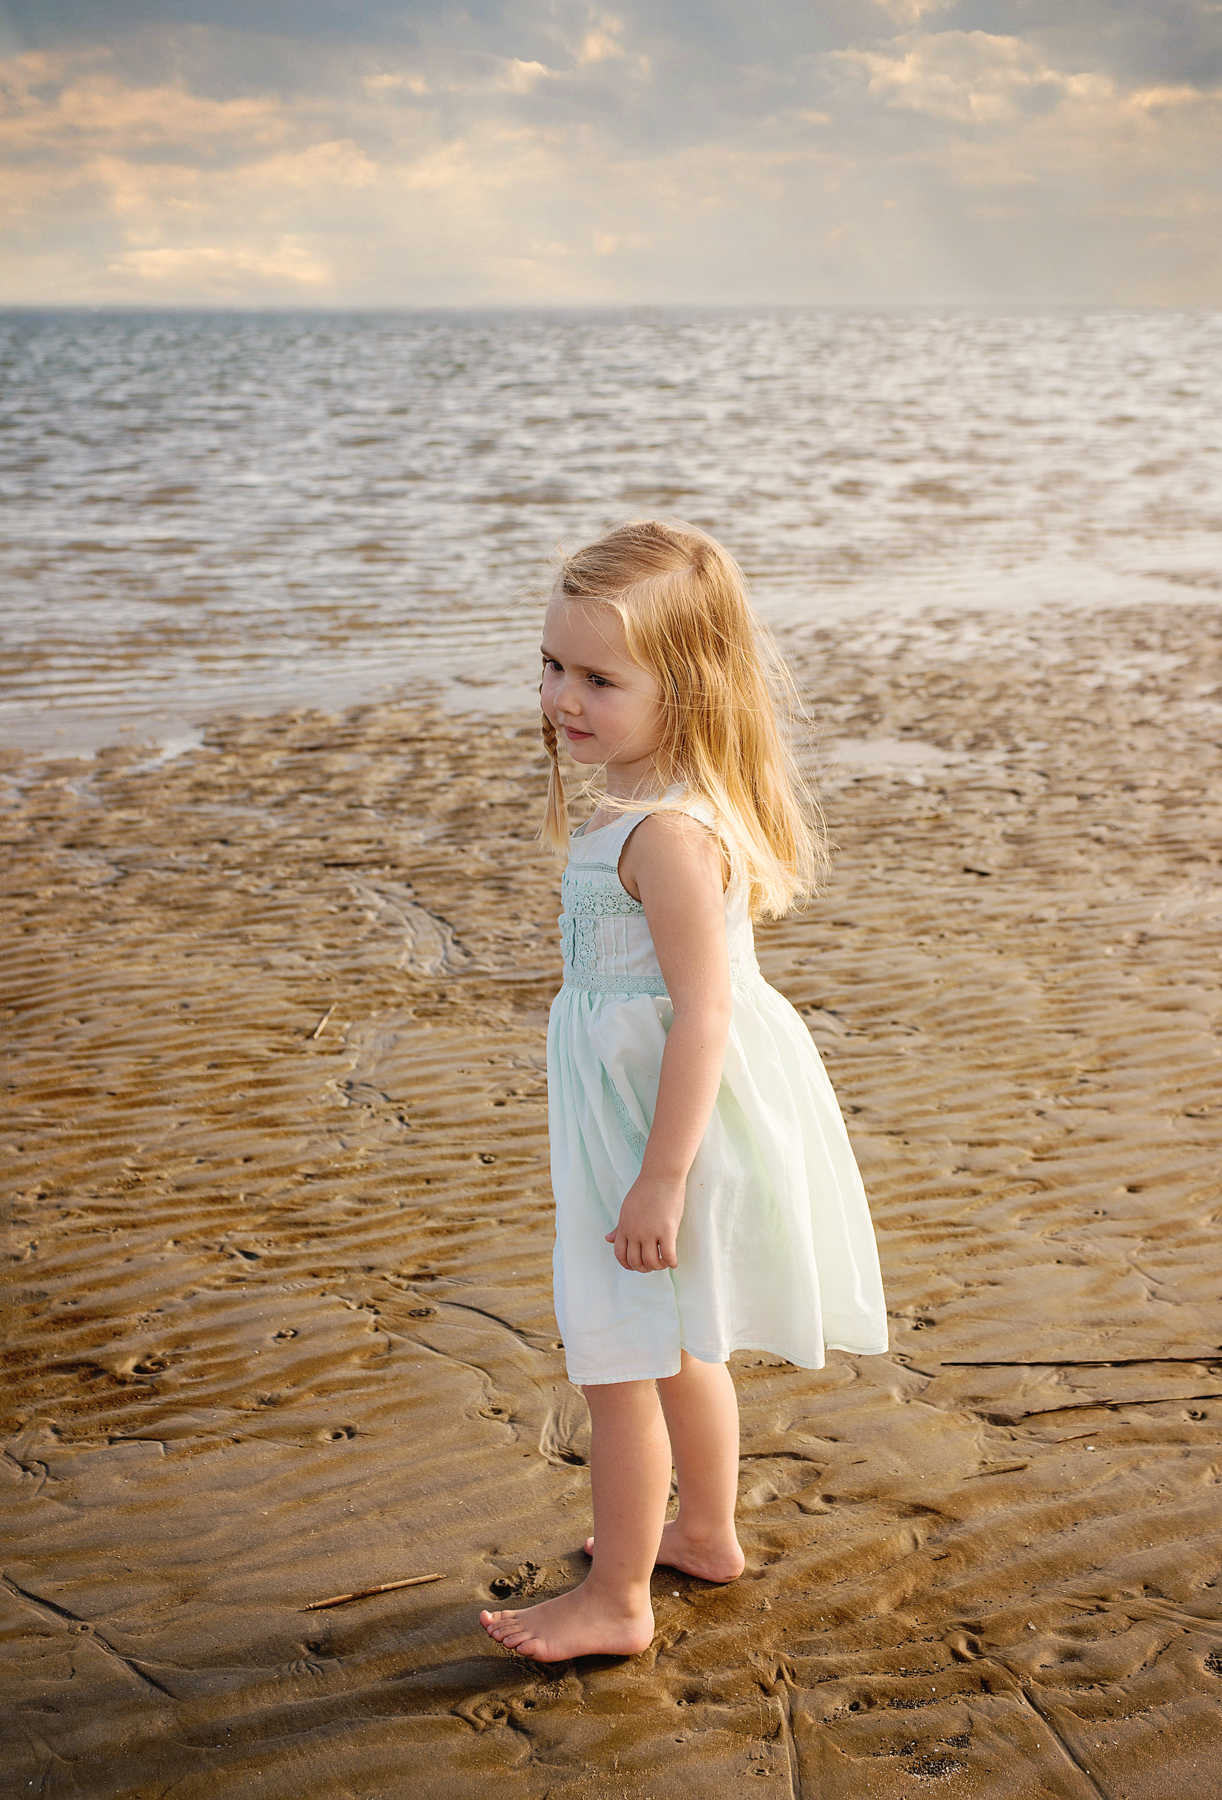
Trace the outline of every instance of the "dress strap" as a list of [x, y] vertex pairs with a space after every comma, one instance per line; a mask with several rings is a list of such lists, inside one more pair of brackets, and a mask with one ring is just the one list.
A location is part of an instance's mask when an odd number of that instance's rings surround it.
[[[570, 860], [574, 863], [609, 866], [617, 870], [620, 854], [630, 834], [654, 809], [627, 812], [592, 834], [574, 833], [570, 839]], [[702, 799], [693, 797], [680, 811], [697, 820], [707, 828], [716, 832], [716, 817], [711, 807]], [[667, 790], [665, 799], [676, 797], [681, 791], [677, 785]]]
[[610, 867], [614, 871], [618, 870], [619, 857], [628, 838], [636, 827], [649, 815], [648, 811], [638, 811], [625, 814], [590, 835], [574, 836], [570, 844], [570, 855], [585, 865], [599, 864]]

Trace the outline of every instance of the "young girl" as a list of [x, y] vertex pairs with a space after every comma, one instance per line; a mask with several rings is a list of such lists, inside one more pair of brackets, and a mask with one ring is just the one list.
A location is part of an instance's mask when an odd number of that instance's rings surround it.
[[[593, 1566], [576, 1590], [528, 1609], [480, 1614], [493, 1639], [539, 1661], [645, 1650], [654, 1634], [649, 1579], [657, 1561], [717, 1583], [734, 1580], [745, 1566], [734, 1523], [738, 1462], [738, 1408], [726, 1360], [736, 1347], [770, 1352], [809, 1369], [823, 1366], [825, 1344], [868, 1355], [888, 1348], [884, 1302], [867, 1203], [833, 1092], [804, 1024], [757, 969], [751, 919], [781, 913], [813, 885], [822, 850], [799, 800], [800, 786], [780, 733], [755, 626], [735, 563], [702, 531], [648, 521], [626, 525], [564, 562], [544, 621], [543, 736], [553, 763], [543, 840], [570, 852], [562, 886], [564, 983], [551, 1009], [548, 1042], [549, 1131], [556, 1211], [555, 1306], [571, 1381], [583, 1387], [592, 1419]], [[593, 816], [569, 839], [557, 741], [580, 766], [602, 772], [606, 790]], [[673, 1458], [679, 1514], [664, 1524]]]

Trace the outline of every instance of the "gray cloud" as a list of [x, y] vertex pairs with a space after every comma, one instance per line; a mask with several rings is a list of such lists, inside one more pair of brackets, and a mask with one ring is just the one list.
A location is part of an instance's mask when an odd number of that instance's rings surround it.
[[1158, 83], [1181, 83], [1210, 89], [1222, 78], [1222, 11], [1208, 0], [964, 0], [944, 15], [943, 25], [960, 29], [977, 29], [1039, 43], [1058, 65], [1070, 71], [1098, 70], [1134, 86]]
[[[783, 71], [802, 55], [890, 36], [921, 18], [935, 27], [1038, 40], [1076, 68], [1100, 68], [1133, 81], [1179, 81], [1208, 87], [1222, 74], [1222, 11], [1210, 0], [956, 0], [925, 6], [904, 0], [760, 0], [636, 0], [614, 8], [633, 40], [671, 46], [698, 78], [710, 69], [760, 65]], [[72, 41], [114, 43], [145, 30], [219, 29], [292, 43], [394, 48], [418, 42], [425, 31], [434, 42], [469, 43], [476, 32], [494, 49], [539, 49], [550, 36], [549, 22], [566, 9], [511, 0], [364, 0], [341, 6], [333, 0], [105, 0], [4, 0], [0, 13], [12, 43], [39, 48]], [[569, 6], [570, 14], [596, 16], [595, 7]]]
[[[103, 9], [96, 0], [5, 0], [0, 15], [20, 42], [37, 48], [72, 40], [95, 41], [110, 40], [147, 27], [224, 27], [276, 37], [348, 42], [384, 42], [411, 36], [415, 19], [459, 10], [401, 0], [361, 0], [361, 4], [337, 6], [333, 0], [172, 0], [107, 0]], [[482, 20], [503, 10], [496, 0], [474, 0], [465, 10], [473, 20]]]

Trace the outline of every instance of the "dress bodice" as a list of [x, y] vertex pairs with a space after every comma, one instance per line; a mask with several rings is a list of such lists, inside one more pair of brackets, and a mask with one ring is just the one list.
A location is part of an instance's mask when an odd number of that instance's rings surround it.
[[[618, 878], [618, 862], [627, 838], [648, 812], [627, 813], [592, 833], [580, 829], [570, 840], [569, 861], [562, 880], [560, 925], [565, 985], [596, 993], [621, 996], [643, 994], [664, 997], [666, 992], [642, 903], [631, 896]], [[760, 980], [745, 884], [733, 877], [725, 894], [725, 915], [732, 987]], [[704, 809], [693, 807], [687, 809], [700, 818]]]

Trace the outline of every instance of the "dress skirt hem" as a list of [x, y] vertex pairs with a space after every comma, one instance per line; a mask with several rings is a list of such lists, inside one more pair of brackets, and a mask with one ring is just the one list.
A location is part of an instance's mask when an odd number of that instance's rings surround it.
[[[825, 1368], [825, 1358], [817, 1362], [798, 1360], [776, 1345], [759, 1343], [735, 1342], [725, 1353], [705, 1352], [687, 1345], [680, 1347], [693, 1360], [712, 1365], [725, 1364], [733, 1353], [750, 1351], [779, 1357], [790, 1366], [815, 1371]], [[670, 1379], [680, 1372], [681, 1363], [662, 1369], [644, 1369], [639, 1373], [608, 1375], [604, 1373], [583, 1375], [568, 1369], [567, 1377], [572, 1386], [583, 1387], [624, 1384], [628, 1382]], [[826, 1347], [850, 1355], [874, 1356], [887, 1353], [890, 1344], [852, 1345], [829, 1340]]]

